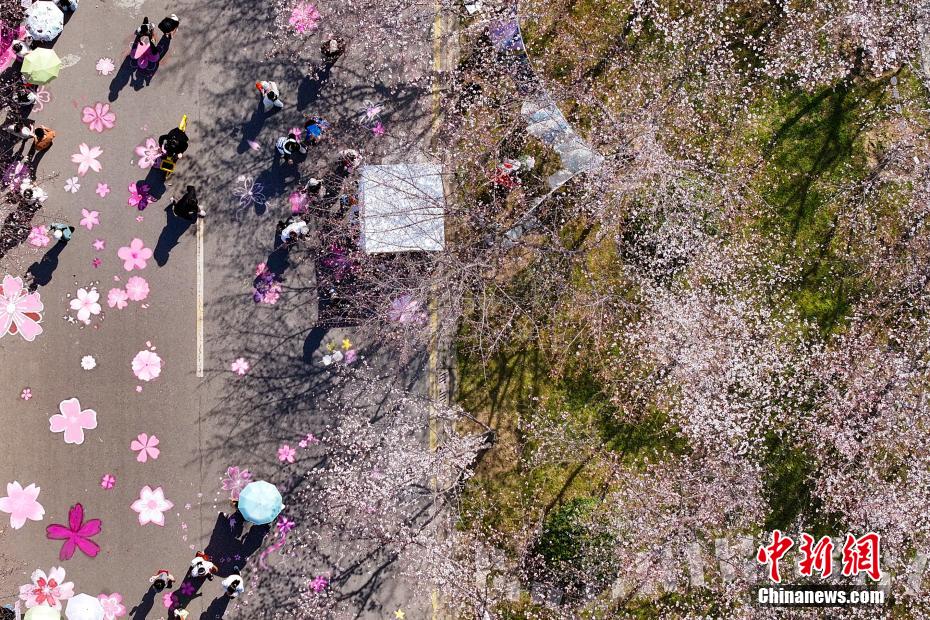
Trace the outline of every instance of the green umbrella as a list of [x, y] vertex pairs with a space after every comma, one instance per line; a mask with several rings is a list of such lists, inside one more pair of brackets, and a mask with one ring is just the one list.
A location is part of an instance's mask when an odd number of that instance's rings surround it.
[[59, 612], [53, 608], [43, 604], [27, 610], [25, 616], [25, 620], [60, 620], [61, 617]]
[[28, 53], [24, 58], [21, 71], [26, 77], [29, 82], [36, 84], [45, 84], [57, 77], [61, 68], [61, 60], [53, 50], [45, 48], [38, 48]]

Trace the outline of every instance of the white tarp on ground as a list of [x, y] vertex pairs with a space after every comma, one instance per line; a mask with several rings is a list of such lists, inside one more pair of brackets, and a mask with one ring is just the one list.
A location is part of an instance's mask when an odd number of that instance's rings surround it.
[[397, 164], [393, 165], [365, 165], [360, 170], [359, 194], [362, 250], [370, 254], [375, 253], [417, 251], [441, 251], [444, 247], [444, 194], [440, 166], [429, 164]]

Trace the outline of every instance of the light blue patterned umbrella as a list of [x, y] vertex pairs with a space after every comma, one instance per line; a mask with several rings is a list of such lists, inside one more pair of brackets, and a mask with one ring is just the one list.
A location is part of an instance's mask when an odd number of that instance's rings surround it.
[[256, 481], [248, 484], [240, 493], [238, 503], [238, 509], [245, 519], [253, 524], [260, 525], [271, 523], [283, 510], [283, 502], [281, 494], [275, 486], [265, 481]]

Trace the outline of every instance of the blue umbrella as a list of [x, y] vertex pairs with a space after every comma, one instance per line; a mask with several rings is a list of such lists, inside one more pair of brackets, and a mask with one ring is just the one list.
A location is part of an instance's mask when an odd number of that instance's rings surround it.
[[238, 501], [238, 509], [245, 519], [253, 524], [260, 525], [271, 523], [283, 510], [283, 501], [280, 493], [275, 486], [265, 481], [256, 481], [248, 484], [240, 493]]

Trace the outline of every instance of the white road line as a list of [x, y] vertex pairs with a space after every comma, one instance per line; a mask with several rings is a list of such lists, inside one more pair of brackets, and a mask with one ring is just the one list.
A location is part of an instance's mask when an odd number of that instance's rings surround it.
[[197, 289], [196, 312], [196, 335], [197, 343], [196, 366], [196, 376], [200, 378], [204, 377], [204, 330], [203, 326], [204, 318], [204, 242], [205, 222], [204, 218], [197, 218]]

